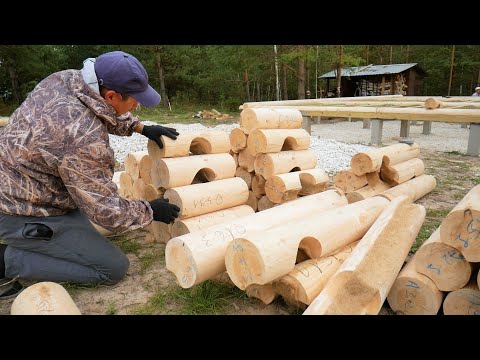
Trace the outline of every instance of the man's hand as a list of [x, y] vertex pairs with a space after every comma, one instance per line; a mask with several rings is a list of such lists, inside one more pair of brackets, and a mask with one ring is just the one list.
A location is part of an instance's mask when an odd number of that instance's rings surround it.
[[166, 224], [173, 223], [179, 214], [180, 208], [176, 205], [169, 203], [169, 199], [158, 198], [150, 202], [150, 205], [153, 211], [153, 217], [155, 221], [160, 221], [166, 223]]
[[154, 141], [158, 144], [159, 148], [163, 148], [163, 144], [160, 138], [163, 135], [168, 137], [172, 139], [172, 140], [176, 140], [179, 133], [173, 128], [166, 127], [159, 125], [154, 125], [150, 126], [144, 125], [141, 134]]

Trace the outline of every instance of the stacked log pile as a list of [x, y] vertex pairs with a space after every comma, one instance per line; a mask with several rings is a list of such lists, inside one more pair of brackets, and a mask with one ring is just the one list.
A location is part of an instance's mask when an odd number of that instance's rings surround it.
[[400, 273], [389, 294], [387, 299], [394, 312], [405, 314], [422, 314], [433, 315], [438, 313], [443, 304], [443, 313], [447, 315], [452, 314], [480, 314], [480, 299], [478, 267], [480, 260], [480, 184], [469, 191], [466, 195], [452, 210], [442, 222], [440, 226], [424, 243]]

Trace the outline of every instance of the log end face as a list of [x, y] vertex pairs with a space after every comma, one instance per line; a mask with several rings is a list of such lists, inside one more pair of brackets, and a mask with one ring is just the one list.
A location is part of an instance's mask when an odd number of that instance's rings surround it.
[[197, 280], [197, 268], [196, 263], [189, 248], [181, 238], [172, 238], [167, 244], [165, 250], [165, 254], [166, 268], [175, 275], [180, 286], [184, 288], [189, 288], [195, 285]]
[[261, 255], [253, 243], [246, 239], [238, 238], [228, 244], [225, 256], [225, 263], [228, 274], [235, 285], [242, 290], [245, 290], [250, 284], [262, 284], [263, 262], [262, 264]]
[[445, 315], [480, 315], [480, 291], [468, 288], [464, 288], [449, 293], [446, 297], [443, 304], [443, 311]]
[[467, 208], [451, 212], [443, 221], [440, 230], [440, 236], [441, 242], [445, 243], [460, 251], [468, 262], [480, 262], [480, 241], [478, 241], [478, 234], [480, 234], [480, 211]]
[[372, 159], [367, 154], [363, 153], [357, 153], [352, 157], [351, 162], [351, 169], [354, 174], [358, 176], [361, 176], [367, 173], [374, 172]]

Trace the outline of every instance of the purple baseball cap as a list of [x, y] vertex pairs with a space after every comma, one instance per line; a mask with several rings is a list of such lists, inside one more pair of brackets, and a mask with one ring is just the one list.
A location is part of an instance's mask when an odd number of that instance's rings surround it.
[[133, 55], [120, 51], [113, 51], [101, 55], [97, 57], [94, 66], [98, 81], [98, 84], [122, 94], [127, 94], [131, 96], [141, 104], [149, 108], [157, 106], [160, 102], [161, 98], [159, 93], [152, 88], [148, 83], [148, 74], [140, 62]]

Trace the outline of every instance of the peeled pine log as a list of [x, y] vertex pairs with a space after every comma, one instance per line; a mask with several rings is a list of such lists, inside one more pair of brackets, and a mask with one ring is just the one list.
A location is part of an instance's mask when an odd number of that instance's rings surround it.
[[311, 136], [306, 130], [302, 129], [256, 129], [248, 135], [247, 145], [247, 149], [252, 156], [255, 156], [260, 153], [272, 153], [289, 150], [305, 150], [309, 148]]
[[182, 220], [178, 219], [171, 225], [171, 237], [176, 237], [205, 229], [211, 226], [230, 221], [252, 214], [255, 212], [249, 205], [240, 205], [234, 207], [209, 213], [203, 215], [197, 216]]
[[436, 186], [436, 179], [431, 175], [422, 175], [409, 180], [404, 183], [391, 188], [381, 193], [382, 195], [386, 195], [390, 197], [396, 197], [404, 195], [408, 197], [412, 203], [414, 202], [432, 191]]
[[9, 118], [7, 117], [0, 117], [0, 127], [3, 127], [7, 125], [9, 120]]
[[226, 152], [222, 154], [216, 154], [198, 155], [176, 158], [160, 158], [153, 160], [155, 168], [151, 173], [152, 185], [157, 188], [161, 187], [169, 189], [175, 187], [190, 185], [196, 177], [200, 177], [210, 182], [223, 179], [233, 178], [235, 175], [235, 162], [232, 156]]
[[299, 172], [300, 180], [302, 188], [300, 191], [299, 195], [306, 196], [304, 195], [309, 195], [325, 191], [330, 181], [328, 174], [324, 170], [320, 169], [312, 169], [310, 170], [304, 170]]
[[416, 271], [417, 254], [415, 254], [409, 262], [402, 269], [395, 280], [387, 296], [387, 300], [392, 310], [401, 315], [436, 315], [441, 307], [445, 293], [439, 290], [433, 281], [428, 277], [423, 274]]
[[347, 170], [342, 170], [337, 173], [334, 179], [334, 185], [338, 187], [347, 194], [351, 192], [359, 189], [367, 185], [367, 180], [366, 175], [357, 176], [349, 169], [345, 169]]
[[132, 178], [133, 182], [134, 181], [140, 177], [140, 163], [143, 157], [145, 156], [149, 156], [147, 151], [140, 151], [138, 152], [130, 153], [126, 155], [124, 162], [126, 172], [129, 173]]
[[251, 155], [250, 154], [246, 148], [239, 152], [238, 159], [238, 165], [243, 168], [247, 170], [248, 172], [252, 172], [256, 169], [254, 167], [255, 157]]
[[11, 315], [81, 315], [80, 311], [64, 287], [54, 282], [39, 282], [28, 287], [17, 296], [13, 302], [10, 311]]
[[149, 140], [147, 146], [148, 152], [153, 161], [162, 158], [167, 158], [188, 156], [190, 152], [194, 155], [228, 153], [230, 149], [230, 145], [229, 134], [223, 131], [209, 130], [207, 131], [181, 132], [175, 141], [165, 136], [160, 136], [160, 138], [164, 146], [161, 150], [155, 141]]
[[164, 197], [169, 199], [171, 204], [174, 204], [180, 207], [180, 219], [184, 219], [213, 212], [214, 211], [225, 209], [244, 204], [248, 201], [249, 192], [248, 188], [244, 180], [240, 178], [230, 178], [207, 183], [177, 187], [169, 189], [165, 192]]
[[470, 190], [465, 196], [451, 211], [442, 222], [440, 234], [441, 241], [459, 250], [468, 262], [480, 262], [480, 184]]
[[435, 284], [439, 290], [447, 292], [457, 290], [465, 286], [468, 282], [472, 273], [472, 267], [471, 263], [467, 262], [460, 252], [454, 248], [440, 241], [440, 226], [422, 245], [417, 251], [415, 255], [415, 270], [420, 273], [430, 278]]
[[441, 101], [438, 99], [434, 98], [430, 98], [424, 101], [424, 107], [428, 109], [449, 108], [467, 108], [476, 109], [480, 108], [480, 104], [470, 101], [471, 102], [463, 101], [449, 102]]
[[265, 284], [287, 274], [294, 269], [298, 248], [302, 249], [309, 257], [318, 259], [331, 253], [361, 238], [369, 229], [390, 201], [385, 198], [375, 197], [362, 202], [324, 211], [320, 215], [315, 210], [295, 221], [295, 226], [292, 226], [292, 222], [281, 224], [267, 232], [255, 233], [236, 237], [228, 246], [225, 255], [225, 266], [232, 281], [242, 290], [251, 284]]
[[273, 202], [265, 195], [258, 199], [257, 206], [257, 210], [260, 212], [277, 206], [281, 204], [278, 204]]
[[139, 174], [140, 178], [142, 178], [145, 184], [152, 184], [153, 182], [151, 176], [152, 169], [153, 163], [149, 155], [147, 154], [147, 155], [142, 157], [139, 164]]
[[322, 314], [359, 314], [374, 315], [378, 314], [395, 280], [424, 221], [426, 213], [424, 206], [410, 203], [408, 197], [404, 196], [392, 200], [368, 231], [349, 257], [341, 266], [322, 291], [314, 300], [303, 315]]
[[476, 280], [472, 279], [466, 286], [461, 289], [450, 292], [446, 297], [443, 303], [443, 311], [444, 315], [480, 315], [480, 293], [478, 285]]
[[122, 172], [121, 172], [119, 180], [120, 180], [120, 189], [123, 194], [123, 197], [127, 198], [131, 198], [133, 195], [133, 180], [130, 174], [125, 171], [124, 171]]
[[258, 200], [259, 200], [252, 191], [249, 191], [249, 196], [247, 201], [246, 204], [247, 205], [253, 209], [255, 213], [258, 209]]
[[[350, 104], [352, 101], [357, 102], [377, 102], [392, 101], [395, 99], [399, 101], [407, 101], [407, 99], [411, 97], [405, 97], [402, 95], [384, 95], [380, 96], [356, 97], [329, 98], [311, 99], [292, 100], [272, 101], [251, 102], [247, 102], [240, 106], [239, 109], [244, 109], [256, 107], [287, 106], [302, 106], [309, 105], [332, 104]], [[423, 100], [415, 100], [418, 101], [425, 101]]]
[[149, 184], [145, 184], [143, 179], [141, 178], [137, 178], [133, 183], [132, 192], [133, 198], [138, 199], [149, 201], [153, 200], [161, 196], [154, 186]]
[[294, 269], [288, 274], [273, 282], [273, 287], [275, 291], [285, 299], [289, 303], [294, 304], [299, 302], [306, 305], [310, 305], [313, 300], [321, 291], [340, 266], [348, 257], [358, 243], [358, 241], [348, 245], [331, 255], [317, 259], [310, 259], [295, 265]]
[[233, 158], [235, 162], [235, 167], [237, 168], [239, 166], [238, 161], [238, 154], [233, 152], [234, 151], [230, 150], [229, 153]]
[[241, 167], [238, 167], [235, 172], [235, 176], [243, 179], [246, 183], [249, 189], [251, 189], [252, 185], [252, 180], [255, 174], [251, 172], [249, 172], [245, 169]]
[[242, 150], [247, 146], [247, 136], [242, 129], [238, 128], [235, 128], [230, 132], [229, 137], [231, 148], [231, 149], [234, 153], [238, 153]]
[[392, 166], [388, 166], [384, 163], [382, 164], [380, 174], [382, 180], [386, 182], [392, 186], [396, 186], [405, 182], [413, 178], [424, 174], [424, 168], [425, 170], [424, 162], [418, 158], [414, 158], [398, 164]]
[[254, 109], [244, 109], [240, 114], [240, 127], [246, 134], [250, 134], [254, 129], [298, 129], [302, 128], [303, 118], [301, 112], [295, 109], [290, 109], [256, 108]]
[[166, 244], [172, 237], [171, 233], [173, 224], [168, 224], [158, 221], [152, 221], [147, 230], [149, 230], [153, 236], [153, 240], [149, 242], [153, 242]]
[[272, 176], [278, 174], [284, 174], [294, 170], [306, 170], [315, 168], [317, 164], [317, 159], [315, 153], [311, 150], [302, 150], [298, 151], [283, 151], [278, 153], [260, 154], [256, 156], [254, 164], [255, 173], [263, 176], [267, 180]]
[[317, 194], [304, 197], [268, 210], [217, 225], [189, 234], [184, 235], [171, 239], [168, 243], [165, 250], [166, 268], [174, 273], [181, 287], [189, 288], [225, 271], [225, 252], [229, 242], [235, 238], [257, 232], [264, 232], [286, 222], [294, 223], [308, 214], [314, 212], [319, 213], [328, 209], [345, 205], [346, 199], [342, 192], [331, 190]]
[[392, 145], [365, 152], [360, 152], [354, 155], [351, 160], [351, 169], [358, 177], [367, 173], [379, 172], [381, 168], [382, 162], [386, 156], [387, 165], [391, 166], [419, 156], [420, 148], [418, 144], [411, 145], [400, 143], [398, 144]]
[[248, 286], [245, 290], [246, 293], [248, 297], [252, 298], [257, 298], [263, 302], [263, 303], [268, 305], [269, 304], [278, 296], [277, 292], [275, 291], [273, 286], [270, 282], [270, 284], [260, 285], [255, 284]]
[[349, 203], [349, 204], [357, 202], [380, 194], [384, 192], [390, 188], [391, 186], [382, 182], [375, 186], [368, 185], [362, 188], [347, 194], [347, 199]]
[[265, 185], [266, 181], [264, 177], [260, 175], [256, 174], [255, 174], [252, 180], [252, 191], [259, 200], [262, 196], [266, 195], [265, 189]]

